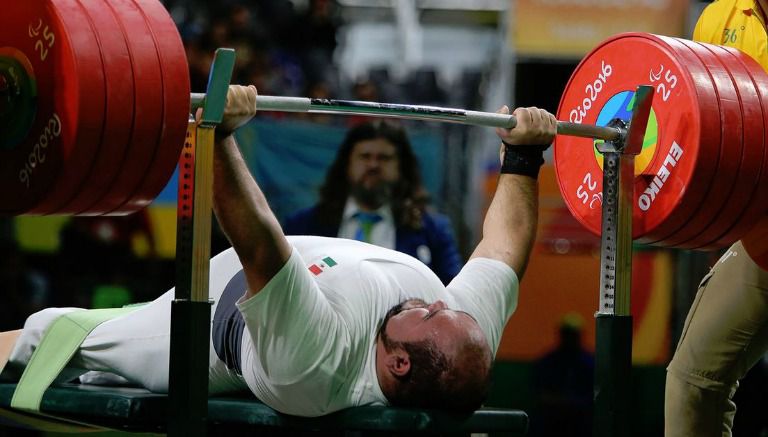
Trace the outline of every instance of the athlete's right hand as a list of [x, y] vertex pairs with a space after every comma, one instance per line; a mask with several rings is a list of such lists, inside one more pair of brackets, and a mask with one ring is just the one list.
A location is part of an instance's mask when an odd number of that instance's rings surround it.
[[256, 113], [256, 106], [257, 90], [255, 86], [230, 85], [228, 90], [226, 104], [222, 121], [217, 127], [217, 134], [222, 134], [226, 135], [230, 134], [253, 118]]

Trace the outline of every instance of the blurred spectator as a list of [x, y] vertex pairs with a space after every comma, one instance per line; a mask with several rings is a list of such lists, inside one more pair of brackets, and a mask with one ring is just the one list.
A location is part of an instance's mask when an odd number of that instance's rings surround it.
[[336, 34], [341, 23], [335, 2], [328, 0], [311, 0], [304, 11], [294, 11], [292, 2], [285, 0], [262, 1], [231, 1], [198, 4], [195, 8], [178, 6], [172, 12], [184, 20], [178, 24], [185, 43], [193, 92], [205, 92], [208, 75], [215, 50], [223, 46], [236, 49], [236, 64], [233, 73], [233, 82], [255, 84], [262, 94], [297, 95], [311, 84], [327, 81], [329, 76], [334, 75], [333, 54], [336, 48]]
[[277, 94], [281, 87], [280, 83], [281, 79], [279, 73], [272, 57], [266, 51], [258, 51], [252, 58], [250, 64], [246, 66], [243, 75], [243, 83], [256, 86], [260, 94], [267, 95], [272, 95]]
[[331, 0], [309, 0], [309, 6], [305, 12], [299, 16], [293, 30], [299, 38], [299, 46], [302, 50], [321, 52], [326, 58], [330, 60], [337, 45], [336, 35], [341, 23], [337, 10], [338, 8], [335, 1]]
[[14, 235], [13, 219], [9, 217], [0, 217], [0, 241], [5, 240], [12, 239]]
[[412, 72], [405, 82], [405, 92], [408, 96], [410, 102], [414, 104], [419, 104], [436, 105], [445, 103], [447, 100], [447, 94], [440, 85], [437, 77], [437, 73], [434, 69], [428, 68], [422, 68]]
[[[364, 80], [360, 80], [355, 83], [353, 87], [353, 99], [359, 101], [376, 102], [380, 102], [379, 90], [376, 84], [370, 79], [366, 79]], [[373, 119], [368, 116], [352, 115], [347, 117], [346, 118], [348, 126], [354, 126]]]
[[337, 10], [337, 6], [334, 0], [310, 0], [308, 8], [303, 14], [299, 15], [293, 27], [296, 47], [299, 55], [302, 59], [304, 68], [310, 80], [319, 80], [324, 76], [325, 70], [328, 66], [332, 65], [333, 55], [337, 45], [337, 33], [341, 23]]
[[390, 248], [412, 255], [430, 267], [444, 283], [448, 283], [461, 269], [461, 261], [448, 218], [442, 215], [427, 211], [428, 196], [422, 185], [418, 164], [404, 129], [399, 124], [383, 121], [362, 123], [349, 130], [320, 190], [320, 200], [317, 205], [297, 213], [287, 219], [284, 228], [286, 234], [330, 236], [355, 239]]
[[[407, 91], [405, 86], [394, 79], [390, 74], [389, 67], [385, 66], [371, 67], [367, 73], [367, 79], [359, 81], [364, 83], [369, 82], [375, 89], [375, 93], [378, 101], [390, 103], [403, 103], [412, 104], [410, 97], [406, 98]], [[360, 91], [365, 92], [365, 87]]]
[[0, 307], [0, 331], [18, 329], [22, 327], [27, 316], [50, 305], [50, 299], [49, 280], [43, 273], [28, 267], [26, 256], [21, 251], [15, 241], [8, 239], [0, 239], [0, 287], [3, 303]]
[[216, 48], [221, 47], [227, 47], [229, 42], [229, 37], [227, 25], [223, 20], [216, 20], [205, 29], [201, 35], [195, 35], [185, 42], [186, 53], [190, 71], [190, 83], [192, 92], [205, 92], [207, 88], [208, 77]]
[[[137, 269], [137, 255], [134, 251], [134, 247], [139, 248], [148, 258], [156, 255], [153, 235], [146, 209], [134, 214], [118, 217], [75, 217], [61, 230], [58, 268], [62, 269], [58, 274], [63, 289], [70, 295], [66, 304], [89, 308], [97, 301], [100, 306], [105, 302], [114, 300], [103, 295], [104, 291], [122, 289], [119, 293], [132, 295], [129, 282]], [[126, 299], [120, 297], [120, 302]]]
[[[335, 97], [331, 95], [330, 87], [328, 83], [321, 81], [317, 81], [309, 84], [304, 94], [307, 98], [314, 99], [331, 99]], [[342, 122], [341, 118], [325, 113], [297, 113], [297, 117], [314, 123], [323, 124], [337, 124]]]
[[361, 80], [355, 83], [353, 87], [353, 92], [355, 100], [370, 101], [378, 101], [380, 100], [378, 87], [372, 80], [368, 79], [369, 80]]
[[556, 348], [537, 361], [534, 368], [534, 391], [536, 398], [535, 406], [532, 412], [530, 435], [536, 437], [580, 437], [592, 435], [592, 409], [594, 361], [593, 355], [582, 347], [583, 318], [574, 312], [563, 316], [559, 330], [559, 343]]
[[238, 71], [242, 71], [246, 65], [248, 65], [252, 59], [255, 51], [262, 50], [266, 44], [266, 35], [263, 34], [264, 29], [257, 26], [252, 13], [250, 9], [242, 4], [231, 7], [226, 23], [228, 25], [229, 43], [226, 47], [234, 48], [236, 52], [235, 67]]

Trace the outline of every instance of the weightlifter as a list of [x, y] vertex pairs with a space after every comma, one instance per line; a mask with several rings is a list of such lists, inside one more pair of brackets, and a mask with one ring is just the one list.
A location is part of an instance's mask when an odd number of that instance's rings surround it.
[[[727, 250], [701, 282], [688, 316], [673, 358], [668, 367], [665, 394], [665, 433], [666, 437], [689, 436], [730, 436], [736, 411], [732, 398], [738, 386], [738, 381], [768, 350], [768, 272], [760, 268], [749, 256], [740, 241]], [[768, 0], [718, 0], [708, 6], [699, 18], [694, 33], [694, 40], [732, 46], [745, 51], [768, 70], [768, 57], [765, 25]]]
[[[218, 130], [214, 164], [214, 212], [233, 247], [210, 260], [210, 294], [214, 301], [209, 364], [209, 390], [211, 394], [249, 389], [263, 402], [281, 412], [304, 416], [318, 416], [348, 407], [375, 404], [437, 408], [469, 413], [481, 405], [488, 389], [489, 371], [505, 324], [517, 306], [518, 289], [533, 243], [537, 220], [537, 177], [543, 154], [557, 132], [555, 116], [536, 108], [516, 108], [517, 128], [499, 129], [501, 166], [497, 189], [484, 221], [483, 237], [459, 275], [446, 287], [427, 267], [411, 256], [356, 241], [321, 237], [285, 237], [262, 192], [249, 173], [231, 133], [255, 115], [256, 88], [231, 85], [224, 120]], [[157, 392], [168, 390], [170, 310], [172, 290], [136, 311], [105, 322], [92, 331], [68, 365], [62, 378], [73, 378], [89, 370], [105, 371]], [[70, 308], [47, 309], [28, 317], [23, 330], [2, 334], [10, 353], [9, 367], [19, 369], [28, 362], [46, 327], [58, 316], [75, 310]]]

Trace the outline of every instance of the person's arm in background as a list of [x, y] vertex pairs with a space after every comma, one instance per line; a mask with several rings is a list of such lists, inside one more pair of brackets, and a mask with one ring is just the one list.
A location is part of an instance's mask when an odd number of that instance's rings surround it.
[[[540, 154], [552, 141], [556, 132], [556, 118], [546, 111], [535, 108], [518, 108], [513, 112], [517, 119], [517, 126], [513, 129], [496, 129], [502, 141], [501, 152], [502, 168], [495, 194], [484, 220], [482, 238], [470, 258], [480, 257], [494, 259], [505, 263], [513, 269], [519, 278], [522, 278], [535, 237], [538, 212], [538, 187], [536, 179], [539, 167], [543, 161]], [[509, 109], [505, 106], [498, 112], [507, 114]]]
[[280, 269], [290, 257], [291, 247], [286, 239], [278, 222], [270, 208], [265, 197], [250, 173], [233, 136], [232, 132], [252, 118], [256, 112], [256, 100], [257, 92], [254, 86], [246, 87], [234, 85], [229, 88], [224, 118], [217, 131], [214, 158], [213, 209], [223, 231], [232, 244], [244, 268], [248, 287], [245, 295], [246, 299], [253, 297]]

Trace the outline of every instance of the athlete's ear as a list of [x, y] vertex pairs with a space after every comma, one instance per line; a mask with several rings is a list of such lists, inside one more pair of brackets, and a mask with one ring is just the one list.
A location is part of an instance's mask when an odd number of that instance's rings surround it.
[[396, 348], [395, 350], [391, 351], [386, 360], [387, 369], [395, 376], [400, 377], [407, 375], [409, 373], [411, 365], [410, 358], [407, 352], [401, 348]]

